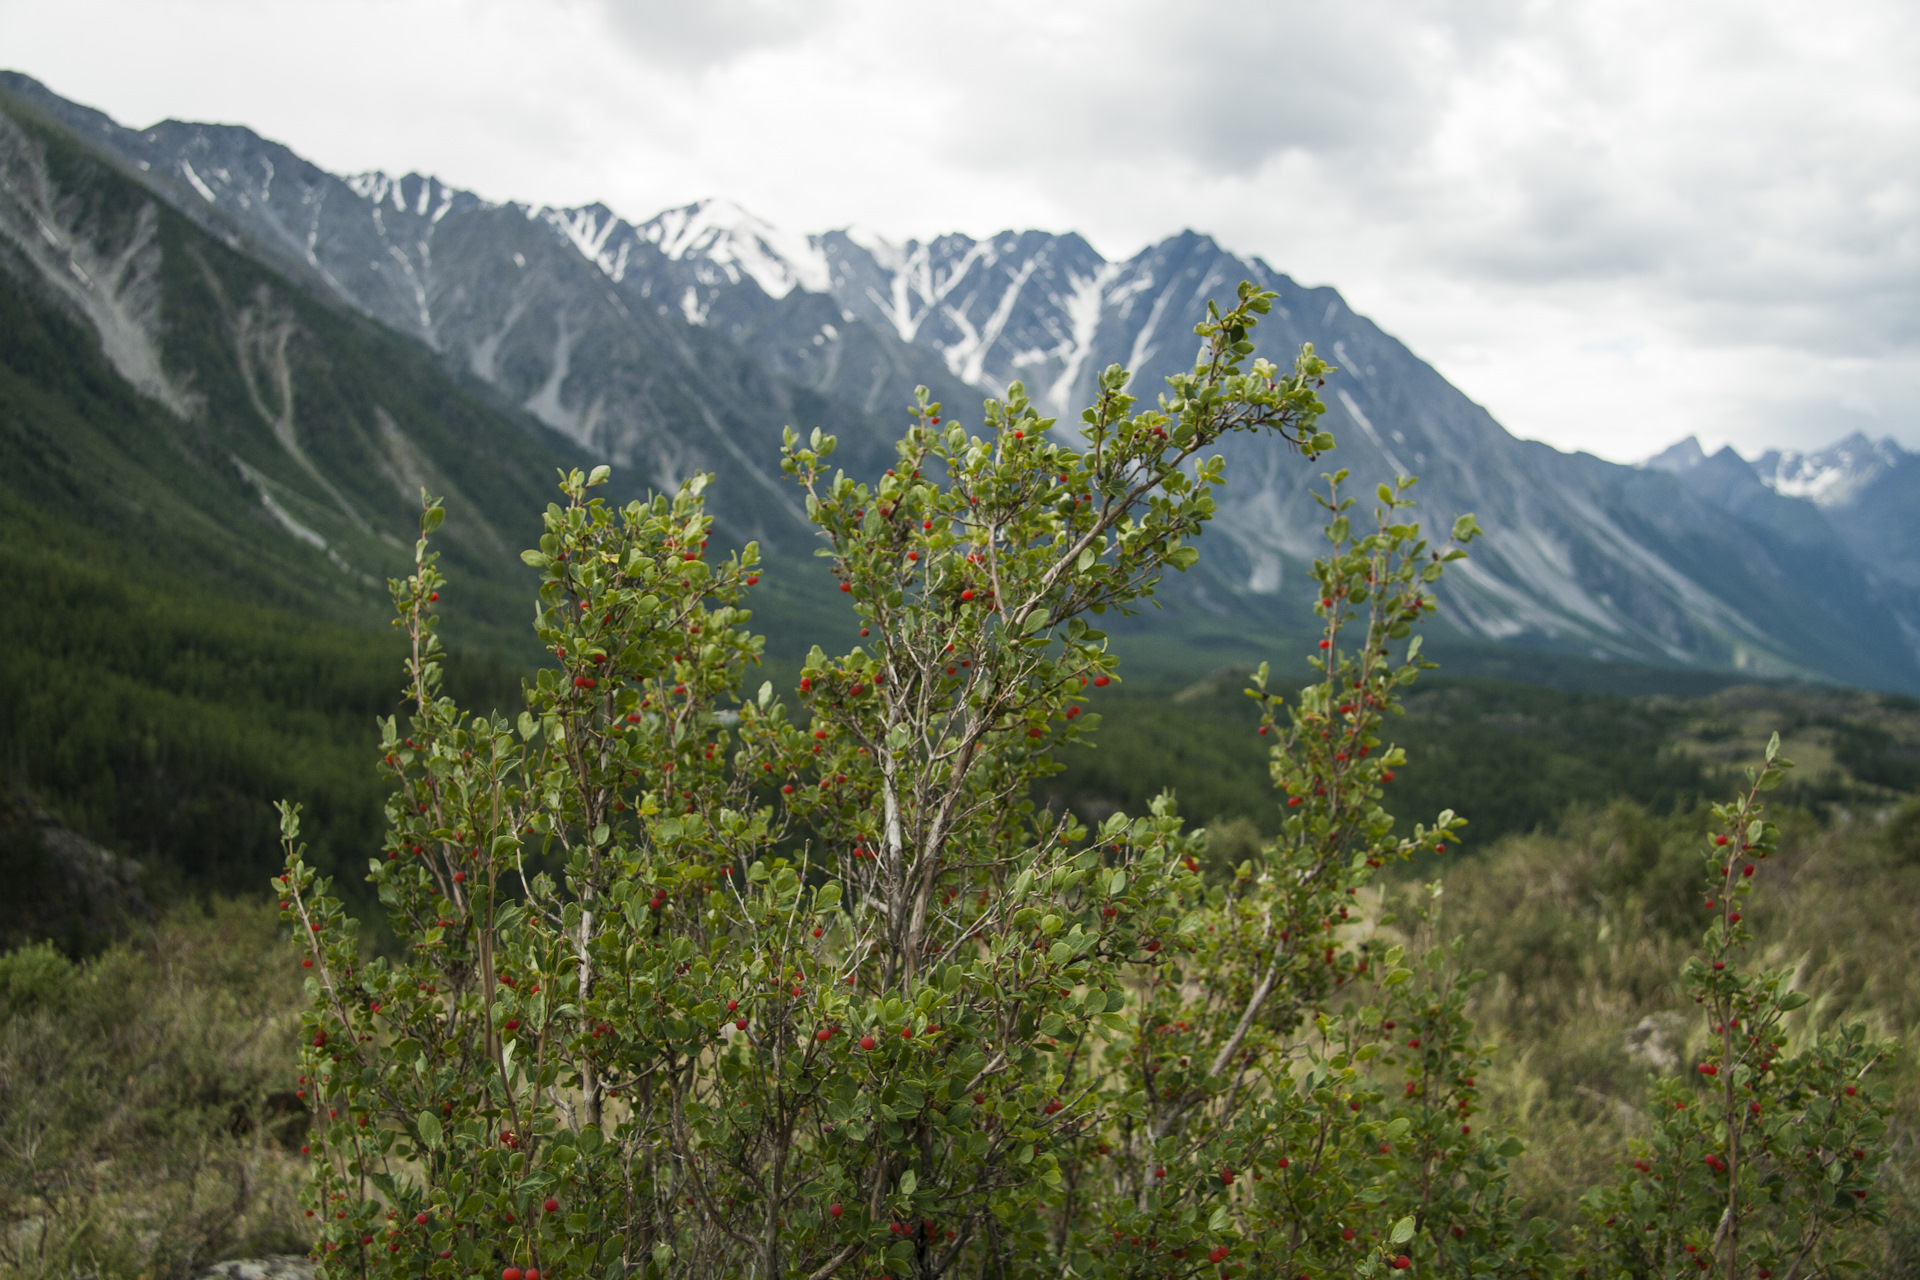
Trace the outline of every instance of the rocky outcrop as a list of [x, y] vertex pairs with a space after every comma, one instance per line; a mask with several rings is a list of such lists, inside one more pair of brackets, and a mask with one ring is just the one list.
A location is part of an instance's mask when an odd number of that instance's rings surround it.
[[73, 955], [91, 951], [124, 934], [131, 924], [153, 918], [153, 908], [143, 888], [139, 865], [87, 839], [26, 799], [16, 796], [0, 805], [0, 882], [7, 889], [0, 897], [0, 951], [47, 940]]

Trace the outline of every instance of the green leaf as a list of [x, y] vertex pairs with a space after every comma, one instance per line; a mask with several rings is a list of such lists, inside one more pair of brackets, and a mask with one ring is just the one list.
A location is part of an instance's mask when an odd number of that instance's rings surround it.
[[899, 1180], [898, 1187], [901, 1196], [911, 1197], [917, 1189], [917, 1173], [913, 1170], [909, 1169], [902, 1174]]
[[1510, 1136], [1501, 1143], [1497, 1149], [1498, 1154], [1507, 1158], [1513, 1158], [1523, 1153], [1526, 1149], [1524, 1144], [1516, 1137]]
[[1413, 1216], [1407, 1216], [1395, 1223], [1390, 1238], [1392, 1243], [1396, 1245], [1403, 1244], [1412, 1238], [1415, 1228], [1415, 1222]]
[[427, 507], [422, 513], [420, 524], [422, 535], [432, 534], [441, 524], [445, 516], [445, 508], [439, 505], [439, 500], [435, 500], [433, 504]]
[[1413, 975], [1412, 970], [1403, 967], [1392, 970], [1386, 977], [1383, 984], [1388, 987], [1396, 986], [1410, 979]]
[[1810, 998], [1806, 993], [1798, 991], [1790, 991], [1781, 996], [1777, 1002], [1777, 1007], [1784, 1012], [1793, 1011], [1807, 1004]]
[[1228, 1206], [1223, 1204], [1215, 1209], [1209, 1219], [1208, 1226], [1208, 1232], [1217, 1234], [1225, 1230], [1232, 1220]]
[[438, 1117], [430, 1112], [421, 1112], [416, 1119], [416, 1128], [422, 1140], [429, 1149], [439, 1149], [443, 1137], [441, 1123]]
[[610, 478], [611, 468], [608, 464], [601, 464], [593, 468], [589, 475], [587, 482], [588, 487], [593, 487], [607, 483]]

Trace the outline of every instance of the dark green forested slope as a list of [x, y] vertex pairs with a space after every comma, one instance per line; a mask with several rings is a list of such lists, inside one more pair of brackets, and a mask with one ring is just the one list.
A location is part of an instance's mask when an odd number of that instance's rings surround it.
[[[277, 859], [273, 798], [299, 799], [314, 816], [307, 829], [323, 866], [351, 869], [380, 840], [382, 791], [373, 772], [376, 716], [394, 713], [401, 681], [402, 645], [390, 631], [322, 621], [285, 609], [251, 603], [128, 553], [108, 539], [8, 499], [0, 508], [0, 655], [0, 777], [97, 841], [144, 859], [167, 880], [222, 892], [253, 892]], [[501, 660], [481, 657], [453, 661], [450, 688], [470, 706], [506, 706], [516, 697], [517, 677]]]
[[[514, 553], [535, 530], [557, 466], [581, 461], [568, 442], [456, 380], [420, 345], [314, 297], [171, 211], [108, 161], [30, 118], [17, 121], [58, 196], [58, 233], [108, 256], [144, 244], [155, 265], [120, 294], [148, 288], [160, 297], [153, 337], [183, 412], [133, 390], [102, 354], [99, 334], [44, 278], [45, 266], [0, 240], [0, 487], [13, 496], [255, 598], [358, 621], [377, 621], [385, 611], [383, 580], [407, 564], [421, 486], [446, 496], [450, 510], [444, 552], [466, 595], [449, 613], [454, 621], [497, 630], [520, 622], [522, 575]], [[290, 533], [268, 502], [326, 543]]]
[[[1696, 690], [1688, 696], [1580, 692], [1513, 681], [1448, 676], [1444, 671], [1428, 674], [1406, 692], [1406, 716], [1390, 722], [1382, 737], [1409, 752], [1384, 802], [1406, 827], [1450, 807], [1468, 818], [1467, 849], [1484, 847], [1499, 837], [1548, 827], [1566, 811], [1627, 799], [1662, 815], [1725, 796], [1771, 732], [1780, 731], [1800, 768], [1778, 796], [1821, 813], [1884, 805], [1920, 788], [1920, 703], [1898, 696], [1800, 686], [1734, 686]], [[1104, 691], [1092, 704], [1103, 717], [1089, 749], [1069, 751], [1045, 798], [1096, 819], [1116, 809], [1137, 813], [1164, 787], [1175, 791], [1182, 813], [1199, 824], [1246, 823], [1238, 841], [1276, 830], [1281, 812], [1267, 775], [1267, 739], [1257, 736], [1257, 711], [1243, 695], [1247, 673], [1229, 668], [1183, 688], [1145, 681]], [[1644, 675], [1656, 688], [1668, 684], [1665, 672]]]
[[[534, 651], [526, 620], [528, 578], [515, 553], [533, 537], [556, 467], [577, 461], [563, 441], [449, 376], [418, 344], [318, 301], [160, 205], [111, 163], [30, 118], [16, 121], [57, 202], [33, 215], [75, 241], [107, 252], [145, 237], [164, 368], [186, 411], [134, 390], [104, 355], [97, 330], [44, 276], [20, 244], [0, 238], [0, 783], [108, 847], [138, 855], [195, 887], [250, 890], [277, 860], [270, 801], [284, 794], [308, 804], [318, 853], [331, 865], [346, 865], [378, 835], [379, 793], [370, 767], [375, 715], [392, 711], [400, 681], [400, 648], [391, 630], [385, 579], [409, 565], [419, 485], [448, 496], [446, 615], [457, 691], [478, 708], [509, 702]], [[315, 536], [293, 537], [267, 500]]]

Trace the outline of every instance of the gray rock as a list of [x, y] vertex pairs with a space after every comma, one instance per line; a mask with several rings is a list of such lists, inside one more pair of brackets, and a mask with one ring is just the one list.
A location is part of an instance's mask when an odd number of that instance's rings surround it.
[[218, 1263], [198, 1273], [195, 1280], [313, 1280], [316, 1264], [307, 1256], [286, 1254], [253, 1259], [231, 1260]]

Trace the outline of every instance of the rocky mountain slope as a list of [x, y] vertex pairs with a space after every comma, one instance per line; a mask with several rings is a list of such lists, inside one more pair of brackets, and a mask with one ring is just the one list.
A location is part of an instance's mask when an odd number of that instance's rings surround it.
[[[1192, 325], [1245, 278], [1278, 292], [1279, 304], [1259, 334], [1264, 355], [1286, 361], [1306, 341], [1341, 368], [1328, 387], [1329, 421], [1357, 493], [1396, 473], [1413, 473], [1434, 526], [1473, 510], [1488, 537], [1445, 593], [1447, 616], [1464, 638], [1607, 658], [1920, 688], [1920, 644], [1911, 625], [1920, 553], [1889, 569], [1859, 530], [1794, 486], [1797, 462], [1777, 460], [1768, 502], [1704, 498], [1690, 472], [1625, 467], [1515, 439], [1432, 368], [1326, 288], [1310, 288], [1191, 231], [1109, 263], [1080, 237], [1030, 231], [899, 243], [857, 229], [796, 236], [717, 200], [630, 222], [600, 205], [571, 209], [487, 202], [420, 175], [335, 177], [244, 128], [168, 122], [134, 131], [13, 75], [0, 88], [119, 158], [164, 205], [327, 298], [420, 340], [444, 368], [518, 406], [584, 453], [626, 467], [639, 483], [669, 485], [698, 468], [721, 472], [719, 510], [732, 532], [799, 554], [809, 542], [795, 498], [773, 464], [780, 426], [822, 426], [840, 433], [850, 468], [878, 466], [916, 383], [928, 384], [962, 421], [1017, 377], [1069, 424], [1099, 368], [1123, 363], [1146, 395], [1193, 357]], [[1228, 446], [1232, 480], [1202, 568], [1173, 591], [1183, 619], [1252, 630], [1301, 615], [1303, 566], [1318, 546], [1318, 471], [1260, 441], [1239, 440]], [[127, 365], [164, 403], [166, 370]], [[1898, 504], [1905, 472], [1894, 468], [1885, 503]]]

